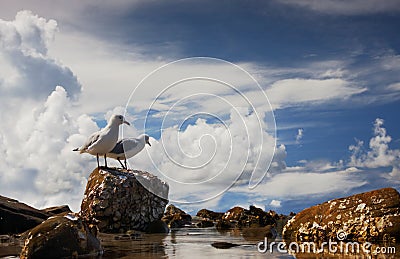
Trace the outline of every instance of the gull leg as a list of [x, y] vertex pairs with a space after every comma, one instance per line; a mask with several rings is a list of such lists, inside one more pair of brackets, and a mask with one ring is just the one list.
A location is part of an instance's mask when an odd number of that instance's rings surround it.
[[126, 169], [126, 165], [124, 168], [124, 166], [120, 160], [121, 159], [117, 158], [118, 161], [121, 165], [123, 169]]
[[108, 168], [107, 164], [106, 155], [107, 154], [104, 154], [105, 166], [107, 168]]
[[125, 158], [124, 163], [125, 163], [125, 167], [127, 170], [127, 160]]
[[99, 165], [99, 155], [97, 153], [96, 156], [97, 160], [98, 170], [100, 166]]

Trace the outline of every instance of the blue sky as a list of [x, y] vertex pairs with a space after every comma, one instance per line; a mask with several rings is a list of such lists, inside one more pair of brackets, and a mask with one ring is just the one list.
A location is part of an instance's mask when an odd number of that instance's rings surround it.
[[[62, 158], [68, 157], [72, 163], [49, 180], [55, 187], [44, 192], [41, 187], [50, 183], [43, 180], [53, 173], [54, 167], [41, 168], [41, 163], [12, 164], [14, 151], [4, 150], [5, 157], [3, 162], [10, 171], [22, 173], [35, 184], [25, 194], [6, 186], [27, 184], [3, 174], [0, 180], [2, 195], [14, 197], [40, 207], [67, 200], [73, 208], [77, 208], [85, 180], [94, 164], [90, 155], [84, 158], [66, 153], [71, 146], [78, 145], [91, 131], [103, 126], [112, 112], [123, 112], [129, 95], [144, 77], [159, 67], [175, 60], [191, 57], [210, 57], [228, 61], [238, 65], [254, 76], [269, 98], [275, 115], [277, 152], [271, 170], [262, 184], [252, 191], [239, 184], [220, 197], [204, 204], [181, 205], [192, 212], [204, 205], [217, 210], [225, 210], [234, 205], [246, 206], [253, 204], [284, 213], [297, 211], [325, 200], [383, 187], [400, 188], [400, 123], [398, 119], [400, 104], [400, 4], [394, 0], [341, 1], [337, 0], [312, 1], [308, 0], [235, 1], [100, 1], [72, 1], [68, 4], [58, 1], [45, 1], [41, 4], [36, 1], [2, 2], [0, 35], [1, 45], [0, 99], [4, 101], [0, 118], [12, 120], [5, 110], [23, 114], [22, 108], [15, 107], [11, 102], [24, 100], [24, 109], [33, 112], [17, 122], [19, 126], [30, 123], [32, 129], [11, 134], [5, 125], [0, 133], [0, 142], [4, 147], [9, 143], [34, 143], [46, 138], [38, 121], [47, 119], [46, 112], [66, 125], [54, 138], [59, 140], [41, 152], [53, 160], [54, 151]], [[201, 121], [189, 120], [183, 129], [189, 147], [191, 136], [196, 144], [197, 130], [219, 131], [216, 120]], [[140, 134], [146, 107], [133, 102], [129, 118], [135, 127], [127, 130], [127, 134]], [[144, 155], [133, 162], [139, 167], [152, 171], [149, 161]], [[234, 125], [231, 111], [224, 109], [217, 114]], [[181, 107], [201, 111], [203, 99]], [[151, 153], [159, 166], [166, 166], [166, 157]], [[147, 86], [140, 101], [146, 100], [155, 90]], [[363, 140], [361, 151], [356, 154], [348, 147], [356, 145]], [[171, 126], [186, 113], [178, 111], [171, 120]], [[176, 197], [189, 196], [189, 189], [181, 188]], [[160, 141], [160, 131], [150, 131], [154, 141]], [[61, 101], [65, 103], [65, 109], [48, 108]], [[285, 181], [296, 181], [304, 186], [298, 188]], [[35, 149], [26, 145], [25, 149], [35, 157]], [[167, 106], [175, 101], [173, 96], [165, 99]], [[169, 127], [165, 134], [172, 138], [173, 131]], [[225, 73], [224, 78], [241, 79]], [[216, 95], [229, 93], [209, 90]], [[18, 17], [14, 17], [20, 10], [27, 10]], [[219, 63], [212, 68], [219, 72]], [[257, 108], [266, 108], [257, 102]], [[191, 92], [178, 91], [181, 95]]]

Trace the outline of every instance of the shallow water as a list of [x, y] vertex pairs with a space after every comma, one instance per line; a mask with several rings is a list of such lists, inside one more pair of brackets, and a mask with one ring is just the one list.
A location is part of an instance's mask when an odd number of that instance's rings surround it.
[[[194, 258], [267, 258], [292, 258], [294, 256], [278, 254], [272, 255], [259, 253], [256, 245], [259, 241], [246, 241], [240, 234], [240, 232], [230, 232], [220, 233], [214, 228], [207, 228], [203, 229], [195, 228], [174, 229], [167, 235], [144, 234], [142, 237], [135, 240], [115, 240], [112, 235], [101, 234], [100, 238], [102, 242], [105, 251], [102, 258]], [[218, 249], [210, 245], [215, 242], [227, 242], [240, 245], [227, 249]]]
[[[397, 253], [385, 255], [374, 255], [370, 256], [361, 254], [354, 255], [323, 253], [325, 254], [304, 254], [292, 255], [285, 253], [279, 253], [275, 248], [274, 252], [260, 253], [257, 248], [257, 244], [260, 240], [249, 238], [245, 239], [240, 231], [219, 232], [214, 228], [185, 228], [181, 229], [174, 229], [167, 235], [154, 234], [124, 235], [100, 234], [99, 238], [104, 249], [104, 255], [97, 257], [102, 259], [117, 258], [141, 258], [145, 259], [152, 258], [205, 258], [209, 259], [214, 258], [271, 258], [275, 259], [300, 258], [321, 258], [344, 259], [381, 258], [400, 259], [400, 247], [396, 246]], [[7, 245], [2, 244], [0, 247], [0, 257], [8, 255], [8, 258], [18, 258], [20, 247], [17, 245]], [[227, 242], [239, 245], [228, 249], [218, 249], [210, 245], [215, 242]]]

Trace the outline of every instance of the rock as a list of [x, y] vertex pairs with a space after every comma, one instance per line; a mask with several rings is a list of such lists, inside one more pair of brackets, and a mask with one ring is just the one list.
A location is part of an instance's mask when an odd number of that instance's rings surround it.
[[226, 229], [235, 228], [258, 227], [264, 227], [270, 225], [274, 225], [276, 222], [273, 216], [266, 212], [261, 209], [254, 206], [250, 206], [249, 210], [245, 209], [241, 207], [235, 207], [229, 210], [223, 215], [222, 219], [217, 222], [217, 229], [223, 230]]
[[76, 258], [79, 256], [86, 256], [90, 255], [95, 256], [102, 253], [100, 242], [95, 236], [96, 232], [95, 229], [90, 228], [77, 214], [70, 213], [63, 216], [59, 215], [50, 218], [28, 232], [20, 256], [21, 259], [28, 258], [72, 258], [70, 257]]
[[143, 171], [105, 168], [101, 167], [99, 170], [95, 169], [90, 176], [86, 188], [83, 200], [81, 204], [81, 214], [84, 219], [91, 224], [96, 224], [101, 232], [110, 233], [123, 233], [129, 230], [134, 230], [145, 231], [150, 223], [161, 218], [168, 202], [168, 185], [149, 173]]
[[168, 226], [164, 221], [160, 220], [156, 220], [156, 221], [151, 222], [146, 230], [146, 232], [151, 234], [158, 233], [165, 233], [165, 234], [169, 233], [169, 230]]
[[188, 214], [187, 213], [171, 204], [167, 208], [162, 219], [170, 228], [180, 228], [191, 224], [192, 217]]
[[1, 196], [0, 197], [0, 234], [14, 234], [21, 233], [32, 228], [36, 226], [48, 218], [50, 215], [42, 211], [38, 210], [23, 203], [21, 203], [16, 200]]
[[390, 238], [395, 238], [400, 241], [400, 195], [394, 188], [384, 188], [343, 198], [332, 200], [303, 210], [288, 221], [283, 230], [283, 236], [285, 240], [308, 241], [308, 240], [319, 241], [338, 240], [337, 235], [340, 234], [339, 238], [345, 240], [374, 242]]
[[205, 209], [201, 209], [201, 210], [197, 212], [196, 216], [206, 219], [208, 219], [212, 221], [216, 221], [221, 219], [223, 217], [224, 213], [222, 212], [214, 212], [210, 210]]
[[202, 220], [196, 223], [196, 227], [203, 228], [214, 227], [214, 221], [208, 220]]
[[51, 216], [63, 213], [72, 213], [68, 205], [60, 205], [62, 206], [58, 206], [46, 208], [41, 210], [43, 212]]
[[218, 249], [227, 249], [233, 247], [240, 246], [237, 244], [226, 242], [213, 242], [215, 243], [210, 244], [214, 247]]

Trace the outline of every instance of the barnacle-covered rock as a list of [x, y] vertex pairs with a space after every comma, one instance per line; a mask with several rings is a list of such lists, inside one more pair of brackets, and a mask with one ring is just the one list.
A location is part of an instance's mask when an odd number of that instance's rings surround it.
[[288, 221], [283, 230], [283, 237], [287, 240], [306, 241], [310, 240], [315, 241], [342, 240], [365, 241], [380, 241], [388, 238], [388, 237], [400, 240], [400, 195], [394, 188], [385, 188], [355, 195], [344, 198], [336, 199], [305, 209]]
[[84, 219], [91, 224], [96, 224], [101, 232], [112, 233], [122, 233], [128, 230], [134, 230], [145, 231], [151, 222], [158, 220], [162, 218], [167, 202], [168, 192], [169, 188], [167, 184], [148, 172], [134, 170], [130, 170], [106, 168], [102, 167], [93, 171], [89, 178], [81, 205], [81, 214]]

